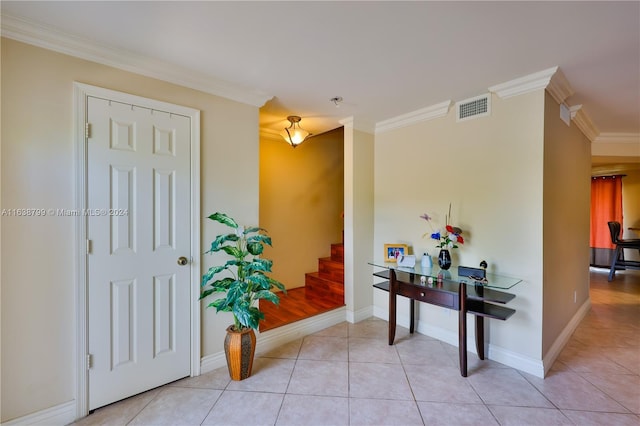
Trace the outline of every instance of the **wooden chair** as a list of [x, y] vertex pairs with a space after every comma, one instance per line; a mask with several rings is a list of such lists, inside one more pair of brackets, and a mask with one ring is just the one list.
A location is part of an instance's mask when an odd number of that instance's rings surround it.
[[608, 223], [612, 242], [616, 247], [612, 260], [609, 274], [608, 281], [612, 281], [615, 276], [615, 271], [616, 267], [620, 267], [622, 269], [629, 268], [636, 269], [640, 269], [640, 261], [636, 261], [624, 260], [624, 249], [637, 249], [640, 253], [640, 239], [620, 239], [621, 229], [621, 223], [613, 221]]

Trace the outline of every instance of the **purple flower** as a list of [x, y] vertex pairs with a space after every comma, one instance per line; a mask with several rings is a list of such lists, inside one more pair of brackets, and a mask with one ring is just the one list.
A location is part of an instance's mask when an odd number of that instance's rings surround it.
[[428, 221], [432, 220], [431, 219], [431, 217], [426, 213], [422, 215], [419, 217]]

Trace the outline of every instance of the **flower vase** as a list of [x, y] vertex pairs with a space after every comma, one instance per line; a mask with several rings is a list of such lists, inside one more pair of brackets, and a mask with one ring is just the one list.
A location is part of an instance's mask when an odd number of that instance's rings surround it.
[[449, 250], [444, 248], [440, 250], [438, 257], [438, 264], [440, 268], [444, 270], [448, 270], [451, 266], [451, 256]]

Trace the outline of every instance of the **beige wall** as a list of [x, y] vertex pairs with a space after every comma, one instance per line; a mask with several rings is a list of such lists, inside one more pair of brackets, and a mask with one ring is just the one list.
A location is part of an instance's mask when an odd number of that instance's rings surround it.
[[544, 145], [544, 193], [543, 224], [544, 239], [543, 306], [543, 323], [542, 352], [544, 356], [572, 318], [589, 297], [589, 255], [591, 146], [589, 141], [573, 123], [569, 126], [559, 119], [560, 111], [558, 105], [548, 93], [545, 100]]
[[[489, 271], [522, 278], [524, 282], [510, 290], [517, 296], [509, 305], [518, 311], [507, 322], [489, 321], [488, 336], [492, 344], [535, 363], [541, 360], [542, 311], [543, 213], [543, 159], [544, 90], [503, 100], [493, 96], [491, 116], [456, 123], [453, 107], [447, 116], [376, 135], [375, 160], [375, 257], [382, 258], [384, 243], [406, 243], [420, 256], [426, 249], [432, 255], [438, 255], [433, 240], [421, 238], [431, 228], [419, 216], [424, 213], [432, 214], [435, 227], [444, 225], [444, 216], [451, 202], [452, 222], [463, 229], [466, 242], [462, 247], [453, 251], [454, 267], [459, 264], [477, 266], [482, 259], [489, 262]], [[457, 314], [444, 309], [420, 304], [420, 319], [428, 321], [430, 330], [439, 329], [450, 335], [457, 333]], [[386, 310], [386, 297], [375, 295], [375, 310]], [[401, 313], [406, 311], [407, 307], [400, 307]]]
[[[2, 99], [1, 160], [2, 208], [74, 208], [75, 175], [73, 125], [73, 82], [76, 81], [190, 107], [201, 110], [201, 208], [203, 214], [224, 210], [244, 223], [258, 223], [258, 108], [38, 48], [2, 38]], [[31, 218], [2, 217], [1, 316], [2, 422], [73, 400], [75, 385], [75, 305], [74, 223], [71, 218], [57, 217]], [[202, 317], [202, 356], [222, 351], [224, 332], [231, 319], [208, 310]], [[202, 243], [205, 248], [219, 230], [209, 221], [202, 221]], [[205, 256], [202, 267], [207, 269], [213, 262]]]
[[305, 273], [318, 271], [318, 257], [330, 257], [331, 243], [342, 243], [344, 193], [343, 186], [344, 175], [343, 130], [338, 129], [309, 139], [294, 149], [282, 140], [263, 139], [260, 144], [260, 226], [268, 230], [274, 246], [265, 248], [265, 257], [274, 261], [273, 276], [289, 288], [305, 286]]
[[373, 295], [371, 291], [371, 269], [368, 264], [373, 257], [374, 223], [374, 164], [375, 138], [373, 134], [366, 130], [367, 127], [351, 117], [344, 120], [345, 170], [345, 300], [347, 311], [347, 321], [354, 323], [371, 316]]

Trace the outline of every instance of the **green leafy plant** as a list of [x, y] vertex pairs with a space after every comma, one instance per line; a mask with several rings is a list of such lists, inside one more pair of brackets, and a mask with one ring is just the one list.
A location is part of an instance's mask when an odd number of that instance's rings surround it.
[[[240, 226], [234, 219], [223, 213], [217, 212], [207, 217], [233, 229], [231, 233], [218, 235], [211, 244], [210, 250], [206, 253], [224, 252], [231, 257], [225, 264], [211, 267], [203, 276], [202, 281], [203, 291], [200, 296], [201, 300], [213, 294], [222, 293], [226, 294], [210, 303], [208, 307], [216, 308], [216, 312], [232, 312], [234, 319], [234, 327], [237, 332], [245, 328], [258, 329], [260, 319], [264, 319], [264, 315], [255, 304], [260, 299], [267, 300], [275, 304], [279, 304], [279, 297], [271, 290], [275, 287], [286, 293], [286, 289], [282, 283], [267, 276], [271, 270], [273, 261], [259, 257], [263, 252], [265, 243], [271, 247], [271, 239], [263, 228]], [[226, 272], [227, 276], [218, 275]]]

